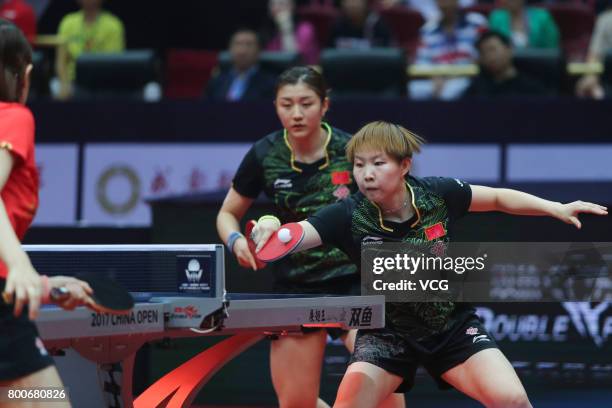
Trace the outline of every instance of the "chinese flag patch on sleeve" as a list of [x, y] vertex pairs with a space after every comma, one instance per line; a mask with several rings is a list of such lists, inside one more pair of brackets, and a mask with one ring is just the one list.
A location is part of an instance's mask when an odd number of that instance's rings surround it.
[[350, 175], [349, 171], [335, 171], [337, 172], [332, 172], [331, 176], [333, 185], [341, 185], [350, 184]]
[[425, 232], [426, 236], [429, 241], [442, 237], [446, 235], [446, 232], [442, 223], [440, 222], [438, 223], [433, 225], [425, 228]]

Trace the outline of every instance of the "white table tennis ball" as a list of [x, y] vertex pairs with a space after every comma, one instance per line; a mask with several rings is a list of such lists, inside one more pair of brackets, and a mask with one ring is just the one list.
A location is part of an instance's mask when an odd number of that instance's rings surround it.
[[288, 228], [281, 228], [278, 232], [278, 239], [283, 243], [287, 243], [292, 239], [290, 231]]

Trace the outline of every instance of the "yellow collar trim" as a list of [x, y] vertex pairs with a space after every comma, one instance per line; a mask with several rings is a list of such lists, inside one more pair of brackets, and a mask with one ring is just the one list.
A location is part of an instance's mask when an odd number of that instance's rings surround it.
[[[412, 223], [410, 227], [413, 228], [421, 221], [421, 215], [419, 210], [415, 202], [415, 195], [413, 189], [407, 181], [405, 183], [411, 195], [411, 204], [418, 218]], [[378, 211], [379, 221], [379, 226], [384, 230], [392, 233], [395, 229], [388, 227], [384, 225], [384, 222], [381, 209], [376, 203], [372, 202]]]
[[[332, 132], [330, 125], [325, 122], [322, 122], [322, 125], [327, 132], [327, 136], [326, 140], [324, 144], [325, 156], [325, 162], [317, 168], [321, 170], [329, 166], [330, 162], [329, 154], [327, 148], [331, 140]], [[292, 170], [301, 173], [303, 170], [295, 165], [295, 154], [289, 142], [287, 129], [284, 129], [283, 136], [285, 143], [291, 154], [290, 159], [290, 163]]]

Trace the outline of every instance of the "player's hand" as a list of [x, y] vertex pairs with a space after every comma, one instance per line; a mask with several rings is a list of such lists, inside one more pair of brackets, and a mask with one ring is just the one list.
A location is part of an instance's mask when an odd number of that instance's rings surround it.
[[243, 267], [248, 268], [252, 268], [253, 270], [257, 270], [257, 264], [255, 259], [253, 255], [249, 249], [247, 240], [243, 237], [239, 237], [235, 242], [233, 246], [233, 251], [239, 263]]
[[582, 225], [577, 215], [581, 213], [586, 213], [598, 215], [608, 215], [607, 207], [588, 202], [578, 201], [560, 205], [558, 212], [556, 215], [557, 218], [566, 223], [575, 225], [579, 230]]
[[93, 291], [88, 283], [73, 277], [65, 276], [54, 276], [49, 278], [49, 284], [50, 288], [57, 288], [62, 287], [68, 290], [68, 297], [55, 302], [61, 307], [66, 310], [72, 310], [78, 306], [87, 306], [91, 307], [95, 304], [91, 297]]
[[277, 220], [273, 219], [264, 219], [259, 221], [253, 229], [252, 238], [256, 245], [255, 253], [258, 253], [261, 249], [267, 242], [270, 238], [281, 226]]
[[3, 296], [6, 303], [14, 303], [14, 316], [20, 316], [25, 305], [29, 303], [29, 319], [33, 320], [37, 317], [40, 305], [42, 290], [42, 285], [41, 278], [32, 265], [28, 258], [24, 255], [22, 259], [15, 264], [11, 265], [7, 265], [9, 269]]

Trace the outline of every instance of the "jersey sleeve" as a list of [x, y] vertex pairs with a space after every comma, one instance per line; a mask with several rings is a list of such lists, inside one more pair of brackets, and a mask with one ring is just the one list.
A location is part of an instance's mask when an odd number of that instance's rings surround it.
[[9, 114], [2, 115], [0, 122], [0, 148], [7, 149], [15, 157], [21, 161], [27, 160], [28, 155], [32, 150], [34, 143], [34, 134], [35, 128], [33, 114], [26, 108], [21, 107], [13, 109]]
[[451, 219], [457, 219], [467, 214], [472, 198], [472, 193], [470, 185], [466, 182], [455, 178], [437, 177], [426, 178], [432, 189], [437, 193], [442, 196], [446, 204]]
[[350, 239], [350, 225], [351, 215], [348, 204], [348, 200], [342, 200], [324, 207], [319, 210], [314, 214], [307, 218], [307, 221], [316, 229], [320, 236], [323, 243], [340, 248], [344, 246], [342, 243]]
[[248, 198], [256, 199], [264, 188], [263, 175], [263, 169], [257, 157], [255, 146], [252, 146], [243, 159], [234, 177], [232, 187], [240, 194]]

